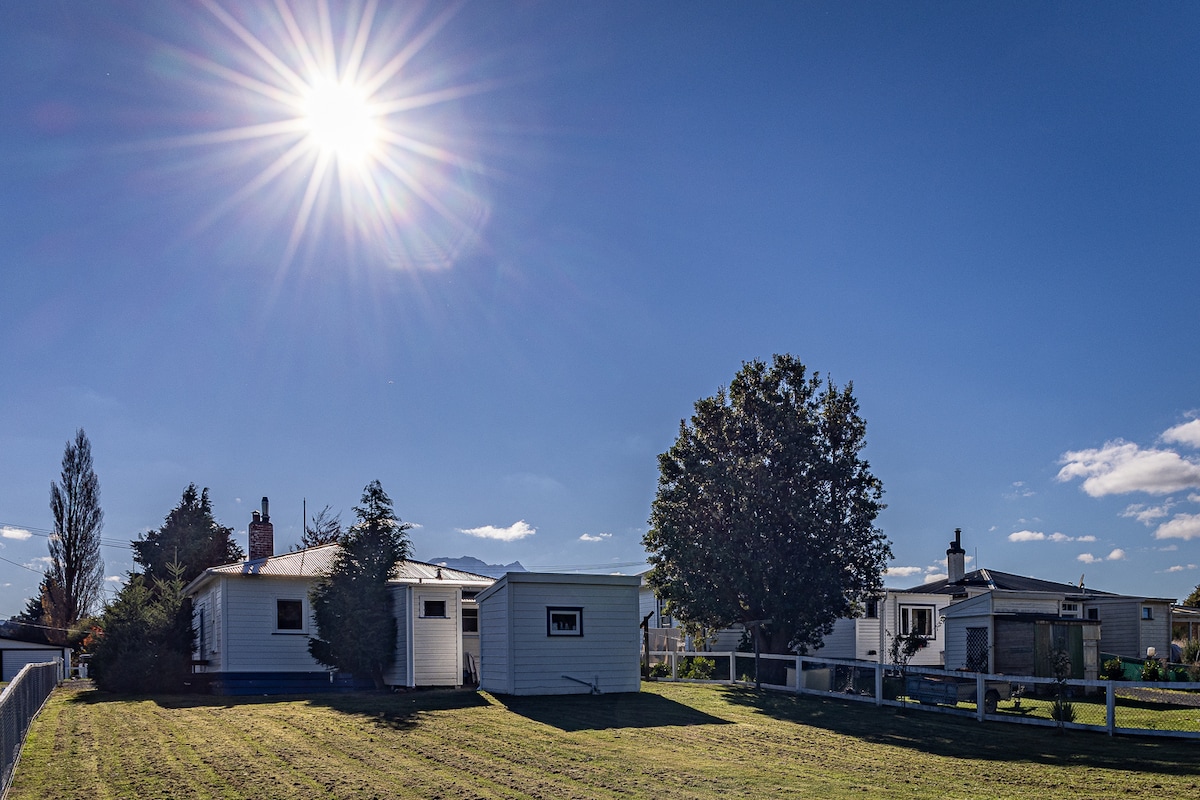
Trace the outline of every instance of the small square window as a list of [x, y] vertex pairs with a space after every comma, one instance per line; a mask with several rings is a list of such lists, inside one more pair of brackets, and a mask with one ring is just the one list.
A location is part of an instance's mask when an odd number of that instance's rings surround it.
[[429, 618], [447, 618], [446, 600], [424, 600], [422, 604], [422, 617]]
[[461, 612], [462, 628], [462, 632], [467, 633], [479, 633], [479, 625], [478, 608], [472, 607], [464, 607]]
[[1148, 606], [1144, 606], [1141, 610], [1141, 620], [1153, 620], [1153, 608]]
[[583, 636], [582, 623], [582, 607], [547, 607], [547, 636], [572, 636], [579, 637]]
[[1099, 608], [1087, 608], [1087, 619], [1092, 620], [1100, 620], [1099, 612]]
[[304, 630], [303, 605], [302, 600], [289, 600], [279, 599], [277, 603], [277, 630], [284, 631], [300, 631]]

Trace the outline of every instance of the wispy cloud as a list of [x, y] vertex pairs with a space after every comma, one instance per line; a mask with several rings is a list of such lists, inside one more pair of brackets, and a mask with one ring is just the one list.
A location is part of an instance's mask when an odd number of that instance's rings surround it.
[[33, 534], [29, 531], [21, 528], [10, 526], [0, 527], [0, 537], [6, 539], [19, 540], [23, 541], [31, 538]]
[[457, 529], [462, 533], [479, 538], [500, 540], [506, 542], [519, 540], [535, 534], [537, 529], [527, 524], [523, 519], [507, 527], [499, 527], [490, 525], [467, 529]]
[[1023, 481], [1014, 481], [1011, 486], [1011, 491], [1005, 494], [1005, 499], [1014, 499], [1033, 497], [1037, 493], [1029, 488], [1027, 484]]
[[1122, 517], [1135, 519], [1145, 525], [1150, 526], [1156, 521], [1169, 515], [1171, 508], [1176, 504], [1173, 500], [1169, 499], [1160, 505], [1131, 504], [1121, 513]]
[[1168, 568], [1165, 572], [1170, 573], [1176, 573], [1191, 570], [1195, 570], [1198, 566], [1195, 564], [1189, 564], [1185, 565], [1174, 565]]
[[601, 533], [594, 535], [585, 533], [579, 536], [579, 540], [585, 542], [599, 542], [607, 540], [612, 537], [612, 533]]
[[1097, 537], [1090, 535], [1075, 537], [1059, 532], [1055, 532], [1048, 535], [1042, 532], [1027, 530], [1023, 530], [1009, 534], [1008, 539], [1011, 542], [1027, 542], [1044, 541], [1059, 542], [1095, 542]]
[[906, 566], [893, 566], [887, 568], [885, 574], [889, 577], [909, 577], [922, 574], [926, 571], [924, 567]]

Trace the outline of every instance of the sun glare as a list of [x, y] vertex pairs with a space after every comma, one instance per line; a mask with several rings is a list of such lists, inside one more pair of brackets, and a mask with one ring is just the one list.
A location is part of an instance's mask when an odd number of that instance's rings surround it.
[[461, 150], [472, 143], [459, 115], [459, 100], [492, 88], [491, 82], [456, 83], [453, 76], [472, 74], [472, 61], [430, 44], [456, 13], [456, 7], [383, 6], [376, 0], [339, 3], [335, 10], [327, 0], [304, 4], [277, 0], [272, 7], [227, 4], [221, 0], [199, 0], [219, 27], [205, 27], [208, 51], [164, 45], [179, 63], [177, 72], [196, 84], [188, 96], [216, 98], [208, 118], [229, 118], [231, 125], [159, 140], [158, 146], [211, 148], [212, 175], [242, 175], [238, 186], [195, 223], [198, 232], [226, 219], [246, 217], [257, 222], [254, 235], [286, 226], [283, 266], [327, 243], [331, 232], [356, 252], [371, 253], [371, 262], [400, 267], [446, 268], [475, 246], [490, 209], [479, 193], [483, 168]]
[[378, 137], [378, 130], [370, 108], [369, 99], [362, 88], [344, 83], [323, 82], [315, 84], [304, 98], [302, 106], [303, 117], [307, 125], [309, 141], [319, 150], [348, 164], [361, 164], [372, 156]]

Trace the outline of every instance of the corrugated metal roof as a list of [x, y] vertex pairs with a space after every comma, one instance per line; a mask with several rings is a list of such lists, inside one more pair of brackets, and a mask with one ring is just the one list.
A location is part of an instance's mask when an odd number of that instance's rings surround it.
[[[340, 549], [338, 544], [329, 544], [258, 560], [241, 562], [208, 568], [188, 589], [209, 576], [232, 575], [247, 575], [271, 577], [296, 577], [313, 578], [329, 572]], [[468, 572], [412, 560], [400, 562], [399, 576], [392, 582], [403, 583], [426, 583], [439, 582], [475, 586], [487, 586], [494, 582], [492, 578]]]
[[1111, 595], [1112, 593], [1055, 582], [988, 569], [979, 569], [965, 574], [961, 581], [953, 583], [943, 579], [900, 591], [905, 593], [944, 594], [950, 595], [965, 594], [969, 588], [1021, 591], [1033, 591], [1072, 594]]

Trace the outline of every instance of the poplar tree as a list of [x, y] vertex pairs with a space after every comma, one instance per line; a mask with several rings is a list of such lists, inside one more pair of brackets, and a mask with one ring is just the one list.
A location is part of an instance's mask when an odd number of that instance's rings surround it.
[[49, 541], [50, 564], [40, 590], [45, 624], [58, 628], [69, 628], [92, 611], [100, 600], [104, 567], [100, 551], [100, 535], [103, 523], [99, 482], [93, 467], [90, 442], [81, 427], [66, 445], [61, 463], [60, 482], [51, 481], [50, 506], [54, 521], [54, 531]]

